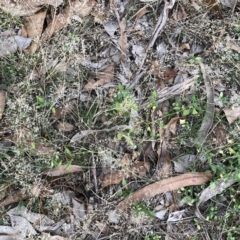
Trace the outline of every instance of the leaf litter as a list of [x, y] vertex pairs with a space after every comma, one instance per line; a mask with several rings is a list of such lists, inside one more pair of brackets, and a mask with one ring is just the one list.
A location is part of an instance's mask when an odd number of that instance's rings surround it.
[[[177, 1], [142, 1], [134, 6], [133, 17], [126, 13], [131, 3], [117, 0], [99, 3], [93, 0], [82, 1], [76, 0], [71, 2], [45, 0], [41, 4], [27, 1], [19, 3], [15, 2], [10, 6], [2, 1], [0, 7], [3, 11], [22, 17], [21, 31], [12, 30], [1, 33], [0, 52], [5, 61], [9, 61], [9, 54], [24, 50], [23, 54], [30, 53], [36, 55], [52, 47], [44, 57], [44, 64], [37, 63], [30, 67], [31, 73], [5, 91], [0, 91], [0, 111], [2, 123], [17, 110], [12, 108], [12, 98], [17, 99], [25, 90], [24, 85], [30, 86], [27, 96], [33, 94], [39, 96], [45, 95], [43, 99], [51, 104], [34, 110], [36, 115], [33, 125], [16, 123], [12, 120], [6, 131], [0, 126], [2, 142], [10, 142], [12, 146], [1, 151], [8, 158], [9, 162], [2, 162], [4, 169], [12, 169], [10, 156], [20, 154], [15, 150], [20, 148], [24, 156], [28, 156], [39, 164], [43, 161], [45, 167], [41, 167], [32, 179], [39, 181], [40, 185], [33, 184], [22, 189], [21, 181], [14, 184], [12, 188], [4, 188], [0, 204], [12, 208], [9, 212], [11, 227], [2, 226], [6, 236], [14, 233], [19, 239], [41, 234], [42, 239], [61, 239], [75, 235], [83, 240], [88, 236], [96, 238], [109, 238], [123, 234], [124, 223], [119, 220], [122, 216], [133, 220], [134, 210], [145, 213], [161, 199], [161, 210], [154, 209], [156, 218], [168, 221], [162, 237], [174, 236], [174, 226], [185, 230], [185, 217], [190, 216], [189, 207], [181, 203], [182, 191], [187, 187], [211, 183], [199, 196], [200, 200], [196, 205], [196, 216], [205, 220], [201, 212], [201, 203], [206, 202], [231, 187], [236, 182], [237, 172], [234, 179], [220, 180], [215, 189], [210, 188], [218, 176], [210, 158], [204, 161], [206, 147], [217, 147], [216, 157], [229, 151], [232, 156], [237, 150], [228, 145], [228, 150], [222, 150], [225, 144], [232, 144], [231, 136], [222, 130], [213, 120], [223, 110], [229, 124], [238, 124], [239, 108], [235, 100], [227, 103], [224, 97], [228, 90], [223, 82], [213, 86], [213, 80], [222, 78], [222, 72], [207, 63], [207, 52], [240, 52], [236, 38], [229, 32], [230, 36], [224, 39], [223, 35], [227, 28], [217, 36], [209, 38], [205, 19], [215, 18], [211, 25], [218, 26], [229, 13], [216, 1], [195, 1], [188, 5], [184, 0], [177, 8]], [[34, 213], [24, 207], [25, 214], [15, 211], [11, 204], [23, 201], [31, 205], [32, 197], [40, 200], [39, 210], [46, 214], [45, 208], [53, 207], [47, 215], [40, 214], [35, 218], [42, 219], [33, 221]], [[182, 131], [187, 131], [189, 122], [191, 122], [194, 133], [179, 144], [178, 138]], [[144, 229], [146, 222], [137, 223], [137, 218], [129, 223], [134, 229], [141, 225], [141, 236], [149, 236]], [[238, 4], [233, 1], [222, 1], [223, 5], [231, 8], [233, 17]], [[200, 90], [202, 96], [200, 105], [206, 103], [206, 108], [197, 106], [193, 96], [198, 95]], [[195, 15], [203, 16], [200, 11], [210, 11], [204, 13], [203, 23], [195, 25]], [[130, 111], [128, 116], [116, 110], [121, 104]], [[90, 24], [93, 32], [85, 31], [85, 24]], [[183, 29], [176, 25], [178, 21], [189, 27]], [[46, 225], [40, 223], [45, 217], [50, 223]], [[196, 26], [202, 34], [192, 33]], [[55, 45], [58, 38], [59, 51], [55, 52]], [[104, 221], [97, 216], [104, 215], [108, 221]], [[129, 239], [133, 238], [130, 231], [126, 231]], [[190, 112], [190, 116], [183, 116], [182, 112]], [[204, 171], [212, 169], [215, 175]], [[217, 101], [222, 103], [217, 105], [220, 109], [214, 107]], [[72, 69], [72, 74], [67, 75], [68, 69]], [[126, 211], [131, 205], [135, 206], [130, 211]], [[196, 129], [194, 123], [201, 120]], [[224, 163], [215, 163], [218, 167], [224, 165]], [[193, 236], [193, 230], [185, 233]], [[31, 166], [32, 172], [36, 171], [36, 167]], [[150, 227], [154, 221], [148, 219]], [[19, 232], [17, 227], [26, 228]], [[66, 44], [61, 50], [61, 42]], [[63, 49], [68, 50], [61, 56]], [[9, 92], [7, 100], [5, 92]], [[194, 172], [186, 172], [193, 168]], [[118, 196], [119, 189], [122, 195]], [[45, 205], [43, 199], [49, 204]], [[82, 230], [76, 233], [76, 229]]]

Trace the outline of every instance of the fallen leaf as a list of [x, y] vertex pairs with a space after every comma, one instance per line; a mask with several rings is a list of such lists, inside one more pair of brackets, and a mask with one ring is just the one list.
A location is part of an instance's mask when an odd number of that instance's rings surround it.
[[62, 132], [70, 132], [74, 130], [75, 128], [72, 124], [65, 122], [60, 122], [62, 123], [58, 123], [56, 126], [57, 129]]
[[96, 225], [98, 228], [100, 232], [100, 234], [103, 234], [105, 236], [109, 235], [111, 231], [109, 227], [108, 227], [106, 223], [101, 223], [103, 222], [96, 221]]
[[73, 3], [74, 13], [80, 16], [81, 17], [85, 17], [89, 15], [90, 14], [97, 3], [95, 0], [78, 0]]
[[171, 160], [169, 154], [168, 145], [170, 145], [170, 141], [172, 137], [174, 137], [176, 133], [177, 123], [178, 122], [180, 118], [178, 117], [174, 117], [176, 118], [172, 118], [167, 125], [159, 130], [160, 138], [160, 144], [157, 152], [158, 154], [158, 160], [156, 170], [158, 171], [158, 175], [162, 178], [163, 177], [170, 176], [172, 173], [172, 167]]
[[9, 53], [15, 53], [18, 49], [23, 50], [27, 48], [30, 44], [32, 41], [32, 39], [31, 38], [27, 38], [9, 33], [11, 34], [1, 34], [0, 39], [0, 56], [3, 56]]
[[89, 136], [88, 135], [101, 133], [102, 132], [109, 132], [117, 130], [124, 130], [129, 129], [132, 127], [128, 125], [118, 125], [120, 126], [116, 126], [108, 129], [94, 130], [84, 130], [74, 135], [70, 141], [72, 143], [79, 141], [85, 137]]
[[61, 11], [58, 15], [54, 16], [52, 20], [48, 25], [43, 33], [41, 37], [41, 41], [44, 42], [51, 38], [52, 35], [60, 30], [69, 24], [70, 22], [72, 10], [70, 5], [69, 5]]
[[18, 230], [12, 227], [6, 226], [0, 226], [0, 234], [3, 235], [3, 234], [6, 235], [16, 235], [20, 232]]
[[139, 152], [132, 151], [134, 152], [130, 153], [125, 153], [120, 163], [120, 165], [121, 167], [130, 165], [130, 163], [131, 165], [133, 161], [138, 158], [140, 154], [139, 153]]
[[145, 176], [147, 171], [149, 171], [150, 167], [150, 163], [148, 162], [140, 161], [136, 161], [136, 162], [132, 164], [133, 165], [123, 170], [119, 170], [113, 173], [105, 175], [101, 186], [103, 188], [109, 185], [115, 184], [119, 184], [124, 179], [137, 177], [141, 177]]
[[66, 238], [58, 235], [55, 235], [53, 236], [48, 233], [42, 232], [41, 236], [41, 240], [70, 240], [70, 238]]
[[2, 119], [2, 116], [4, 111], [6, 99], [6, 92], [4, 91], [0, 91], [0, 119]]
[[224, 112], [229, 123], [230, 124], [231, 124], [236, 121], [236, 120], [240, 118], [240, 107], [234, 107], [232, 108], [227, 108], [223, 109]]
[[45, 8], [32, 15], [24, 18], [23, 23], [24, 21], [24, 29], [26, 30], [27, 36], [28, 37], [32, 38], [33, 40], [32, 44], [25, 50], [26, 53], [30, 53], [33, 54], [37, 49], [41, 35], [43, 30], [43, 26], [47, 11], [47, 9]]
[[199, 197], [198, 201], [196, 205], [196, 216], [204, 220], [206, 220], [202, 215], [199, 210], [199, 206], [203, 203], [207, 201], [218, 194], [219, 194], [227, 188], [229, 187], [237, 181], [232, 177], [231, 176], [228, 180], [224, 179], [222, 179], [218, 182], [217, 182], [215, 187], [213, 189], [211, 185], [207, 187], [207, 188], [202, 191]]
[[76, 165], [71, 165], [68, 167], [64, 166], [66, 165], [62, 165], [52, 169], [48, 169], [43, 172], [43, 175], [48, 175], [46, 176], [54, 177], [63, 175], [71, 173], [82, 172], [83, 170], [80, 166]]
[[133, 24], [134, 27], [135, 25], [137, 21], [137, 20], [147, 13], [150, 12], [147, 8], [147, 7], [144, 6], [144, 7], [139, 10], [136, 14], [135, 20]]
[[4, 207], [5, 206], [14, 203], [19, 202], [23, 200], [25, 200], [32, 196], [37, 197], [39, 197], [40, 193], [43, 191], [44, 187], [42, 185], [39, 184], [35, 185], [29, 186], [30, 191], [26, 192], [21, 191], [23, 190], [18, 190], [10, 195], [11, 196], [8, 196], [4, 199], [0, 201], [0, 206]]
[[90, 78], [88, 83], [85, 86], [83, 90], [85, 90], [89, 91], [96, 88], [101, 86], [107, 83], [111, 82], [114, 76], [114, 72], [115, 68], [113, 65], [109, 65], [104, 71], [98, 73], [97, 78], [100, 80], [95, 81], [91, 78]]
[[43, 42], [49, 40], [52, 35], [60, 30], [69, 24], [72, 17], [77, 13], [84, 17], [85, 16], [89, 15], [96, 3], [94, 0], [76, 0], [73, 2], [60, 12], [58, 15], [54, 16], [53, 20], [50, 22], [42, 35], [41, 40]]
[[73, 198], [72, 201], [73, 206], [72, 210], [73, 208], [73, 213], [75, 217], [75, 218], [80, 219], [85, 219], [86, 215], [86, 208], [85, 203], [81, 203], [77, 201]]
[[226, 37], [227, 41], [226, 46], [235, 51], [239, 53], [240, 53], [240, 48], [235, 41], [228, 36], [227, 35], [227, 39]]
[[230, 8], [234, 8], [236, 4], [237, 6], [237, 3], [240, 3], [236, 1], [238, 0], [220, 0], [220, 1], [222, 5]]
[[30, 223], [24, 218], [19, 216], [13, 215], [9, 215], [10, 217], [12, 227], [19, 230], [20, 232], [20, 238], [18, 237], [14, 239], [23, 239], [32, 238], [33, 235], [37, 235], [37, 233], [36, 231]]
[[39, 1], [28, 0], [20, 1], [22, 2], [16, 1], [11, 1], [11, 4], [9, 1], [1, 0], [0, 3], [0, 7], [3, 11], [12, 15], [21, 16], [28, 16], [32, 15], [41, 9], [45, 4], [55, 6], [53, 7], [58, 7], [61, 3], [62, 5], [63, 0], [41, 0], [41, 3], [37, 2]]
[[222, 16], [221, 10], [219, 4], [217, 0], [205, 0], [206, 6], [207, 9], [212, 12], [218, 14], [218, 16], [222, 19], [224, 19], [223, 14]]
[[158, 181], [143, 188], [137, 191], [127, 198], [119, 203], [117, 207], [120, 211], [124, 211], [127, 208], [131, 206], [133, 202], [140, 202], [147, 199], [151, 198], [159, 194], [179, 189], [179, 188], [183, 187], [196, 185], [200, 185], [209, 181], [214, 176], [210, 173], [200, 172], [194, 173], [190, 172], [174, 177], [172, 177]]
[[39, 139], [35, 139], [33, 135], [30, 130], [24, 127], [18, 129], [16, 129], [14, 133], [4, 138], [14, 143], [18, 146], [20, 146], [26, 148], [28, 148], [26, 149], [35, 153], [42, 154], [51, 154], [55, 152], [53, 146], [43, 142], [40, 142]]
[[180, 45], [180, 46], [183, 52], [184, 51], [189, 51], [191, 49], [189, 44], [188, 43], [184, 43]]
[[67, 103], [62, 106], [57, 108], [56, 108], [55, 112], [56, 113], [52, 114], [51, 118], [55, 120], [62, 119], [64, 118], [71, 113], [74, 108], [74, 104], [70, 103]]
[[183, 209], [183, 210], [172, 212], [170, 213], [168, 218], [167, 222], [176, 222], [182, 220], [186, 214], [187, 209]]
[[118, 38], [118, 42], [121, 48], [122, 52], [121, 60], [124, 61], [126, 49], [128, 48], [127, 37], [125, 30], [126, 26], [126, 20], [124, 17], [120, 23], [119, 22], [120, 32], [121, 34], [119, 40]]

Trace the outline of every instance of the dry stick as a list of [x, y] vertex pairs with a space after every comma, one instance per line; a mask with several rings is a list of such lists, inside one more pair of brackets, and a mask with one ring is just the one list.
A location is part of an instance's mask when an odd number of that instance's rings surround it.
[[145, 73], [144, 69], [142, 72], [142, 68], [147, 56], [148, 51], [152, 48], [155, 43], [159, 33], [164, 27], [167, 21], [169, 9], [172, 9], [174, 5], [176, 0], [170, 0], [170, 2], [169, 2], [165, 0], [164, 10], [161, 13], [156, 26], [153, 32], [151, 40], [146, 49], [145, 55], [142, 61], [136, 74], [137, 75], [132, 82], [128, 85], [127, 89], [132, 88], [135, 86], [144, 74]]
[[214, 116], [214, 93], [212, 85], [210, 80], [209, 77], [206, 76], [205, 68], [203, 64], [204, 63], [200, 63], [201, 72], [202, 72], [206, 89], [207, 95], [207, 105], [205, 114], [200, 128], [198, 131], [197, 137], [194, 140], [193, 145], [198, 146], [199, 146], [199, 143], [202, 146], [206, 139], [209, 131], [212, 125]]

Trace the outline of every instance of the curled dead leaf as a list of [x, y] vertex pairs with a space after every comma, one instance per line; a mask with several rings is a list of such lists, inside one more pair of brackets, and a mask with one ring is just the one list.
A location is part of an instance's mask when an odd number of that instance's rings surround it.
[[57, 15], [53, 18], [53, 19], [48, 25], [43, 34], [41, 38], [41, 41], [47, 41], [52, 35], [60, 30], [69, 24], [71, 19], [74, 15], [78, 13], [83, 17], [89, 15], [93, 8], [97, 3], [93, 0], [76, 0], [73, 2], [64, 9]]
[[222, 179], [218, 182], [214, 188], [213, 188], [210, 186], [203, 190], [200, 195], [199, 198], [199, 199], [196, 205], [196, 216], [203, 220], [206, 220], [202, 215], [199, 210], [199, 206], [204, 202], [205, 202], [218, 194], [219, 194], [227, 188], [229, 187], [237, 181], [232, 177], [226, 181], [225, 179]]
[[209, 181], [214, 176], [210, 173], [201, 172], [195, 173], [190, 172], [174, 177], [172, 177], [158, 181], [143, 188], [138, 190], [132, 195], [120, 202], [117, 206], [117, 207], [120, 211], [124, 211], [127, 208], [131, 206], [133, 202], [140, 202], [147, 199], [151, 198], [159, 194], [171, 191], [176, 190], [182, 187], [197, 185], [200, 185]]
[[89, 90], [87, 91], [94, 89], [112, 81], [113, 77], [114, 77], [114, 73], [115, 69], [114, 65], [110, 65], [104, 70], [103, 71], [98, 73], [96, 77], [100, 80], [94, 81], [94, 79], [90, 78], [88, 83], [85, 86], [83, 90]]
[[216, 14], [222, 19], [224, 19], [223, 14], [222, 16], [221, 10], [219, 4], [217, 0], [204, 0], [205, 4], [206, 4], [206, 8], [210, 11]]
[[31, 191], [26, 191], [18, 190], [9, 196], [4, 199], [0, 201], [0, 206], [2, 206], [3, 207], [13, 203], [19, 202], [23, 200], [25, 200], [32, 196], [35, 197], [39, 197], [43, 190], [44, 190], [44, 186], [41, 184], [37, 184], [30, 186]]
[[82, 172], [83, 170], [80, 166], [76, 165], [71, 165], [68, 167], [64, 166], [66, 165], [62, 165], [52, 169], [48, 169], [43, 172], [43, 175], [48, 175], [46, 176], [54, 177], [63, 175], [71, 173]]
[[60, 107], [56, 108], [55, 113], [51, 115], [53, 116], [51, 118], [55, 120], [62, 119], [64, 118], [71, 113], [74, 108], [74, 105], [71, 103], [66, 103], [66, 104]]
[[137, 177], [141, 177], [145, 176], [147, 171], [149, 171], [150, 167], [150, 163], [148, 162], [141, 161], [137, 161], [128, 168], [123, 170], [119, 170], [113, 173], [109, 174], [106, 175], [103, 180], [102, 184], [102, 188], [103, 188], [109, 185], [115, 184], [119, 184], [124, 179]]
[[29, 16], [35, 13], [41, 9], [45, 4], [55, 6], [53, 7], [58, 7], [61, 3], [62, 5], [63, 0], [47, 0], [35, 1], [31, 0], [17, 1], [9, 1], [1, 0], [0, 3], [0, 7], [3, 11], [12, 15], [21, 16]]
[[2, 119], [2, 116], [4, 111], [6, 99], [6, 92], [4, 91], [0, 91], [0, 119]]
[[236, 120], [240, 118], [240, 107], [235, 107], [231, 108], [227, 108], [223, 109], [224, 112], [227, 119], [229, 123], [230, 124], [231, 124], [236, 121]]
[[43, 30], [43, 26], [47, 11], [47, 9], [45, 8], [32, 15], [28, 17], [25, 17], [24, 22], [24, 28], [26, 31], [27, 37], [33, 38], [34, 39], [32, 43], [25, 51], [27, 53], [34, 53], [37, 49], [39, 41], [41, 35]]
[[144, 7], [139, 10], [136, 14], [135, 20], [133, 25], [135, 25], [138, 19], [142, 17], [144, 15], [149, 12], [149, 11], [145, 5]]
[[58, 123], [56, 126], [57, 129], [62, 132], [70, 132], [74, 130], [75, 128], [72, 124], [65, 122], [60, 122], [62, 123]]

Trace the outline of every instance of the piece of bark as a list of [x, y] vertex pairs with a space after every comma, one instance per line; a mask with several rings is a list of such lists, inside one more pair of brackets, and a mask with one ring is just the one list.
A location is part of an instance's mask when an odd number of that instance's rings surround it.
[[121, 212], [128, 208], [132, 205], [133, 202], [140, 202], [147, 199], [151, 198], [159, 194], [179, 189], [179, 188], [188, 186], [199, 185], [203, 184], [209, 181], [214, 177], [211, 173], [199, 172], [195, 173], [189, 172], [175, 177], [172, 177], [158, 181], [143, 188], [137, 191], [127, 198], [119, 203], [117, 207]]

